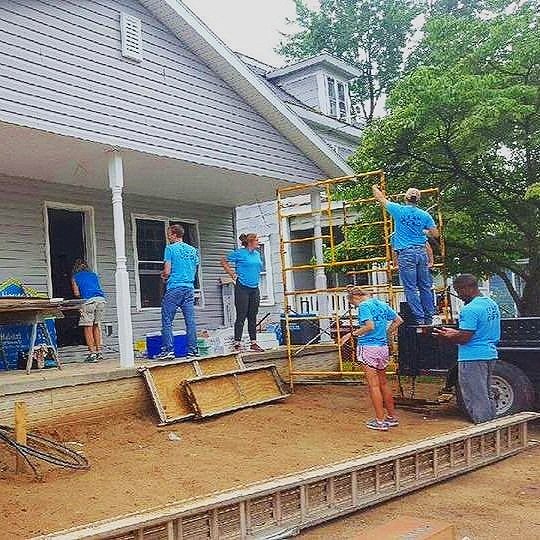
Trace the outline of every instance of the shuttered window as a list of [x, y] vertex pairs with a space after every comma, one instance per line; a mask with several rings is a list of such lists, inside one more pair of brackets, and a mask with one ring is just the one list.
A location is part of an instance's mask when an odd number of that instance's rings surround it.
[[122, 56], [141, 62], [143, 57], [142, 30], [141, 20], [131, 15], [122, 12], [120, 16], [121, 32]]

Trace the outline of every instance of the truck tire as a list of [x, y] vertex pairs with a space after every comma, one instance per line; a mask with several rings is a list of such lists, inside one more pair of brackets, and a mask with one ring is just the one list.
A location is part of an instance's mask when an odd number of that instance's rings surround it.
[[[512, 364], [502, 361], [498, 361], [495, 365], [492, 378], [492, 391], [494, 392], [497, 402], [497, 417], [513, 414], [524, 411], [533, 410], [535, 402], [535, 392], [533, 384], [527, 375], [518, 367]], [[458, 406], [462, 411], [466, 413], [458, 382], [456, 389], [456, 398]]]

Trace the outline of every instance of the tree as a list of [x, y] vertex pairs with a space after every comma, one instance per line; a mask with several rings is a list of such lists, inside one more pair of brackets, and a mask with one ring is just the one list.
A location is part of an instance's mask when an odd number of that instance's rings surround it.
[[[522, 315], [540, 315], [540, 193], [539, 183], [540, 133], [540, 48], [537, 2], [523, 2], [511, 15], [503, 10], [488, 17], [441, 15], [430, 18], [425, 25], [424, 36], [411, 61], [413, 67], [391, 92], [387, 103], [389, 115], [372, 123], [366, 131], [361, 145], [351, 161], [356, 170], [384, 168], [388, 173], [392, 190], [414, 185], [421, 187], [438, 186], [443, 194], [450, 271], [454, 273], [465, 271], [483, 275], [498, 274], [505, 283]], [[524, 281], [522, 295], [509, 278], [509, 272], [514, 272]]]
[[351, 84], [352, 101], [359, 105], [365, 123], [370, 123], [385, 94], [389, 92], [401, 75], [406, 45], [414, 30], [412, 21], [420, 12], [415, 2], [411, 0], [320, 0], [320, 10], [311, 10], [303, 0], [295, 0], [296, 8], [296, 18], [293, 22], [302, 29], [297, 33], [285, 36], [277, 51], [290, 60], [298, 60], [321, 53], [329, 53], [359, 68], [363, 74]]

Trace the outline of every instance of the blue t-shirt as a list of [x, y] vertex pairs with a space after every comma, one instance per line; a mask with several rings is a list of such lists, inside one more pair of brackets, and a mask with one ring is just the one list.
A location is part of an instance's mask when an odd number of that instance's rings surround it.
[[413, 205], [405, 205], [392, 202], [389, 202], [385, 205], [387, 210], [394, 220], [394, 225], [395, 231], [392, 237], [392, 247], [399, 250], [414, 246], [421, 246], [425, 245], [427, 238], [424, 230], [435, 228], [436, 225], [431, 215], [427, 212]]
[[194, 288], [194, 284], [198, 265], [200, 261], [197, 249], [190, 245], [183, 242], [176, 242], [166, 246], [164, 254], [164, 261], [171, 263], [171, 272], [166, 285], [166, 290], [170, 290], [179, 287]]
[[475, 332], [468, 343], [458, 346], [458, 361], [477, 361], [496, 360], [498, 357], [498, 352], [496, 347], [501, 335], [501, 319], [499, 307], [492, 299], [484, 296], [477, 296], [462, 308], [459, 318], [459, 329]]
[[100, 283], [98, 275], [94, 272], [87, 270], [77, 272], [73, 275], [73, 279], [78, 287], [81, 299], [88, 300], [92, 298], [104, 298], [105, 296]]
[[384, 346], [388, 344], [387, 335], [388, 323], [396, 319], [397, 313], [387, 304], [375, 298], [371, 298], [364, 301], [359, 305], [358, 312], [358, 320], [361, 325], [364, 325], [366, 321], [371, 320], [374, 324], [374, 329], [368, 333], [358, 338], [358, 344], [364, 346]]
[[230, 252], [227, 258], [228, 262], [235, 264], [236, 273], [238, 277], [238, 282], [245, 287], [255, 288], [259, 286], [260, 275], [263, 270], [263, 262], [260, 253], [256, 250], [252, 250], [242, 247]]

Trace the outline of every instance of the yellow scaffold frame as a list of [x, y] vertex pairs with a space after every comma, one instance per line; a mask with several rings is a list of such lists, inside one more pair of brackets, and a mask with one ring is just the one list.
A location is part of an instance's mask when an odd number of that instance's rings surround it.
[[[331, 334], [330, 325], [335, 322], [337, 341], [341, 336], [341, 324], [343, 317], [339, 309], [339, 293], [345, 291], [346, 287], [318, 288], [307, 290], [293, 290], [290, 278], [294, 272], [310, 270], [316, 271], [361, 266], [361, 270], [350, 270], [345, 273], [353, 277], [363, 274], [373, 275], [379, 273], [386, 274], [386, 282], [382, 284], [365, 285], [380, 295], [384, 295], [392, 306], [397, 310], [396, 290], [392, 280], [397, 269], [393, 267], [391, 246], [392, 220], [385, 208], [378, 204], [374, 196], [354, 200], [336, 199], [332, 197], [332, 189], [341, 184], [370, 180], [378, 185], [387, 198], [399, 200], [404, 198], [402, 193], [387, 195], [387, 184], [384, 170], [377, 170], [363, 173], [318, 181], [313, 183], [297, 184], [277, 189], [277, 211], [280, 242], [280, 259], [284, 298], [285, 339], [288, 359], [289, 382], [292, 392], [295, 378], [312, 376], [316, 378], [355, 377], [362, 376], [364, 371], [345, 369], [341, 347], [337, 347], [339, 366], [338, 371], [299, 371], [295, 369], [294, 357], [309, 348], [335, 347], [335, 343], [332, 339], [327, 345], [319, 343], [296, 346], [291, 343], [291, 300], [303, 295], [325, 295], [333, 298], [335, 309], [326, 315], [295, 316], [293, 321], [308, 320], [326, 321], [328, 326], [327, 333]], [[336, 246], [334, 229], [338, 225], [343, 231], [349, 227], [382, 227], [382, 242], [360, 247], [362, 249], [382, 249], [379, 256], [337, 261], [335, 255]], [[444, 223], [440, 206], [440, 194], [437, 188], [421, 190], [421, 194], [436, 198], [436, 204], [430, 209], [436, 213], [440, 237], [440, 252], [439, 259], [434, 266], [441, 272], [443, 283], [441, 288], [435, 291], [444, 293], [443, 320], [447, 321], [451, 320], [451, 307], [446, 289], [447, 277], [444, 263], [446, 252], [443, 230]], [[325, 243], [330, 249], [330, 261], [317, 261], [307, 264], [295, 265], [287, 260], [287, 246], [308, 242]], [[287, 218], [301, 216], [310, 216], [315, 219], [326, 217], [328, 234], [319, 233], [305, 238], [290, 239], [288, 234], [289, 228], [284, 223]], [[285, 204], [285, 200], [301, 195], [308, 195], [319, 193], [320, 206], [294, 214], [289, 204]], [[352, 222], [353, 217], [348, 209], [357, 209], [368, 204], [377, 204], [380, 208], [380, 216], [376, 220], [363, 223]], [[336, 225], [337, 220], [332, 206], [338, 202], [342, 224]], [[353, 326], [352, 312], [349, 306], [348, 312], [349, 326]], [[353, 347], [353, 368], [356, 364], [356, 352]], [[397, 371], [389, 371], [390, 375]], [[325, 199], [323, 204], [321, 194]]]

